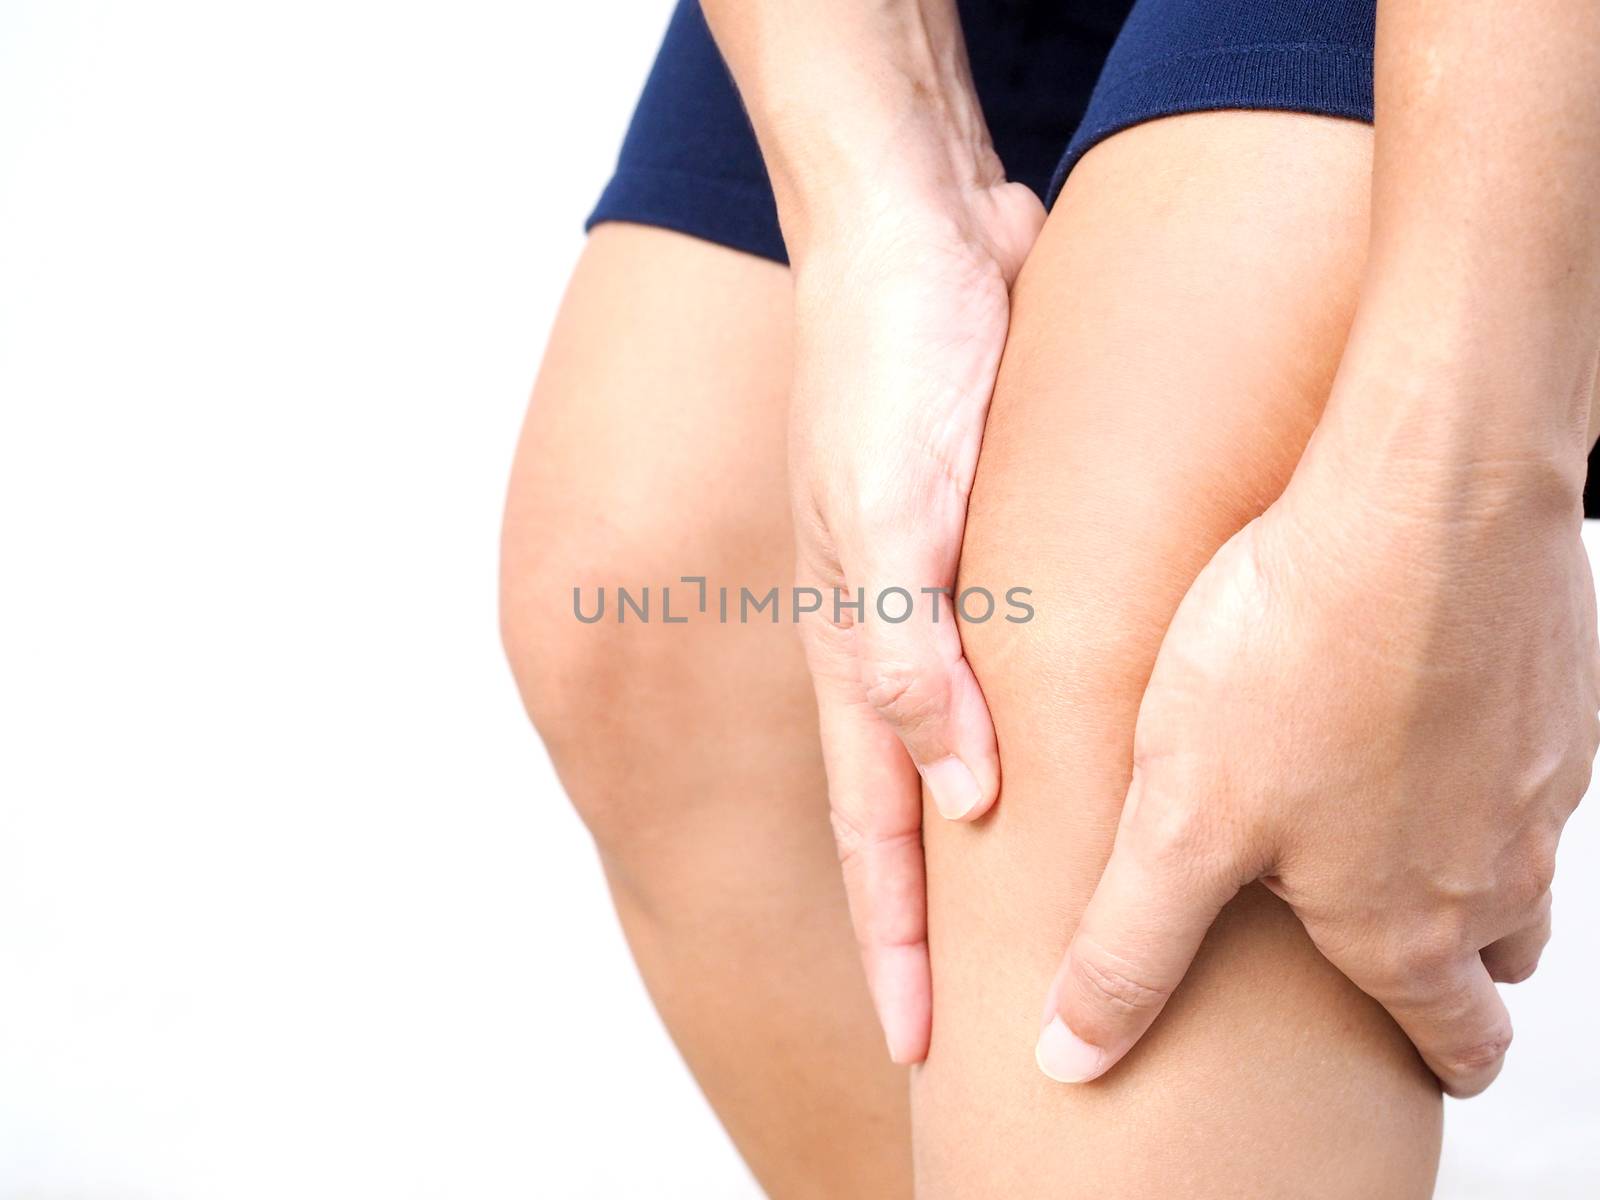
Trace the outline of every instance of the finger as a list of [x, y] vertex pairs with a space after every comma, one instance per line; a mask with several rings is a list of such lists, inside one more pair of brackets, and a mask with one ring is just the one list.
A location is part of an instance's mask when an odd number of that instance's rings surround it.
[[1085, 1082], [1104, 1074], [1130, 1050], [1150, 1027], [1183, 977], [1222, 906], [1238, 891], [1241, 881], [1228, 856], [1212, 850], [1191, 822], [1157, 810], [1161, 805], [1136, 775], [1119, 827], [1113, 853], [1052, 984], [1036, 1058], [1043, 1073], [1060, 1082]]
[[917, 777], [899, 741], [865, 701], [855, 680], [830, 671], [815, 674], [821, 740], [829, 786], [830, 812], [853, 925], [869, 988], [893, 1062], [916, 1063], [926, 1056], [931, 1028], [931, 978], [927, 941], [925, 872], [921, 833], [921, 795]]
[[830, 812], [852, 920], [867, 980], [893, 1061], [901, 1063], [919, 1062], [926, 1056], [931, 1022], [931, 977], [927, 944], [925, 870], [920, 828], [921, 808], [918, 780], [897, 740], [863, 701], [836, 698], [819, 706], [824, 751], [830, 785]]
[[1494, 982], [1510, 984], [1523, 982], [1535, 972], [1543, 951], [1551, 936], [1551, 894], [1546, 892], [1539, 903], [1536, 916], [1520, 930], [1498, 940], [1481, 951], [1481, 958]]
[[1420, 987], [1414, 983], [1392, 990], [1366, 988], [1390, 1013], [1415, 1046], [1446, 1092], [1461, 1099], [1475, 1095], [1487, 1088], [1500, 1071], [1513, 1034], [1509, 1015], [1480, 956], [1467, 953]]
[[[906, 621], [887, 620], [880, 611], [869, 612], [854, 626], [858, 637], [860, 679], [869, 703], [899, 739], [926, 784], [936, 809], [949, 820], [973, 820], [988, 811], [999, 793], [1000, 770], [996, 742], [986, 700], [962, 650], [956, 613], [950, 596], [922, 592], [918, 587], [917, 604]], [[899, 616], [899, 608], [891, 608], [889, 616]], [[909, 572], [899, 578], [917, 578]]]

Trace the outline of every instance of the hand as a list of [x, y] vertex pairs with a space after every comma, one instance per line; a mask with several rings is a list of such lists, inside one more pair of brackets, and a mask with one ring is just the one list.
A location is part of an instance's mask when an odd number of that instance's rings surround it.
[[1116, 1063], [1144, 1033], [1178, 984], [1219, 909], [1244, 885], [1259, 878], [1292, 907], [1323, 954], [1391, 1013], [1450, 1094], [1481, 1092], [1499, 1072], [1512, 1028], [1493, 981], [1515, 982], [1532, 973], [1550, 933], [1550, 887], [1558, 832], [1586, 789], [1596, 747], [1600, 684], [1594, 592], [1571, 478], [1517, 481], [1518, 458], [1507, 453], [1478, 473], [1418, 457], [1375, 489], [1368, 465], [1384, 440], [1371, 436], [1343, 461], [1322, 429], [1282, 498], [1217, 552], [1184, 599], [1165, 637], [1137, 720], [1133, 776], [1110, 860], [1051, 988], [1038, 1055], [1042, 1069], [1065, 1082], [1094, 1078]]
[[[1025, 186], [1005, 182], [994, 159], [987, 183], [931, 189], [885, 188], [881, 200], [852, 207], [847, 229], [811, 233], [795, 262], [796, 352], [790, 443], [799, 586], [818, 589], [822, 606], [801, 623], [817, 696], [832, 815], [853, 919], [871, 991], [895, 1061], [919, 1061], [927, 1052], [931, 1006], [918, 772], [944, 816], [969, 820], [990, 808], [999, 788], [999, 765], [988, 710], [961, 648], [952, 596], [968, 501], [989, 401], [1008, 326], [1010, 287], [1043, 222], [1043, 206]], [[864, 592], [864, 609], [835, 608], [835, 594], [852, 603]]]
[[952, 588], [981, 435], [1009, 320], [1009, 289], [1043, 223], [1043, 205], [1025, 186], [1006, 182], [972, 82], [956, 0], [807, 1], [702, 0], [707, 21], [736, 81], [762, 150], [794, 274], [796, 362], [791, 398], [790, 477], [797, 538], [797, 583], [821, 597], [802, 627], [816, 691], [833, 818], [852, 914], [869, 984], [895, 1061], [923, 1059], [932, 1023], [918, 770], [941, 811], [973, 818], [994, 803], [1000, 771], [983, 696], [963, 658], [950, 598], [922, 590]]

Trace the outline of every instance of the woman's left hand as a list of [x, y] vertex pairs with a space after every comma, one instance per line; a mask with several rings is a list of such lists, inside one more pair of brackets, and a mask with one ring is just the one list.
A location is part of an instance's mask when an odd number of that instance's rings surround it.
[[1322, 953], [1393, 1015], [1448, 1091], [1461, 1097], [1483, 1090], [1499, 1072], [1512, 1030], [1493, 981], [1515, 982], [1532, 973], [1550, 933], [1550, 890], [1557, 836], [1586, 789], [1600, 731], [1600, 667], [1593, 582], [1580, 536], [1582, 468], [1549, 470], [1509, 453], [1470, 466], [1447, 457], [1454, 438], [1405, 440], [1405, 399], [1384, 395], [1372, 410], [1387, 415], [1352, 439], [1340, 419], [1326, 420], [1283, 497], [1218, 551], [1184, 598], [1164, 640], [1138, 717], [1132, 781], [1110, 861], [1053, 983], [1038, 1055], [1045, 1072], [1070, 1083], [1103, 1074], [1142, 1036], [1178, 984], [1220, 908], [1243, 886], [1259, 878], [1294, 909]]

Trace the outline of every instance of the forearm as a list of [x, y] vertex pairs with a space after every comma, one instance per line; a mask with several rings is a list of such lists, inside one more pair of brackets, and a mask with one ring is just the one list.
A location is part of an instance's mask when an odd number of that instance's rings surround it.
[[1332, 431], [1351, 425], [1375, 471], [1388, 450], [1413, 467], [1419, 461], [1439, 468], [1418, 486], [1462, 487], [1465, 472], [1484, 467], [1499, 487], [1523, 470], [1533, 487], [1580, 493], [1600, 330], [1600, 9], [1590, 0], [1556, 0], [1517, 6], [1494, 0], [1383, 0], [1379, 3], [1372, 225], [1366, 281], [1343, 376], [1328, 415]]
[[817, 227], [859, 217], [863, 198], [896, 190], [934, 197], [992, 186], [1003, 179], [973, 86], [954, 0], [809, 0], [801, 5], [784, 0], [704, 0], [703, 9], [749, 113], [772, 181], [781, 220], [793, 256]]

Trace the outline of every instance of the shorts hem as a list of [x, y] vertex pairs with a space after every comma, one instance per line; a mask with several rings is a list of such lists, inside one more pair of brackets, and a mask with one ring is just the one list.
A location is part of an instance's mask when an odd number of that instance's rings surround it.
[[613, 175], [584, 224], [586, 233], [602, 222], [617, 221], [660, 227], [761, 257], [787, 266], [788, 262], [769, 185], [763, 180], [721, 177], [666, 168], [623, 166]]
[[1044, 200], [1052, 206], [1072, 168], [1091, 148], [1120, 131], [1163, 117], [1201, 111], [1250, 110], [1298, 112], [1372, 122], [1373, 63], [1369, 51], [1342, 44], [1301, 43], [1227, 48], [1154, 59], [1097, 90], [1053, 177]]

